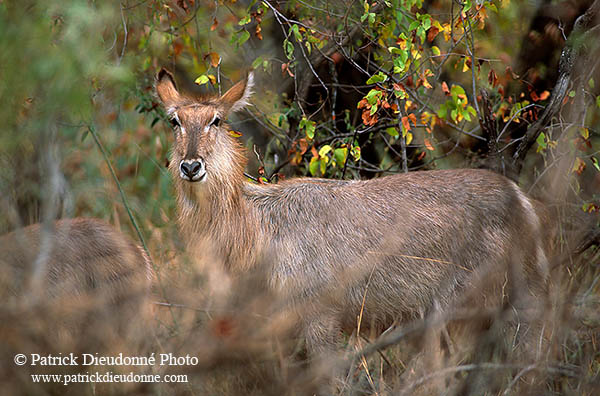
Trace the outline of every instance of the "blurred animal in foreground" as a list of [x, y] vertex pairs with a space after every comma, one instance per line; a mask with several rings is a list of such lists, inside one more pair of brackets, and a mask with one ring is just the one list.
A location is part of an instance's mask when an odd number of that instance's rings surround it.
[[0, 237], [0, 289], [5, 313], [44, 312], [51, 323], [47, 323], [44, 332], [54, 342], [66, 342], [70, 348], [75, 343], [90, 343], [94, 349], [101, 348], [91, 340], [112, 342], [114, 337], [126, 340], [133, 328], [141, 324], [135, 318], [141, 318], [147, 309], [146, 303], [152, 272], [149, 259], [142, 249], [108, 224], [94, 219], [77, 218], [57, 221], [47, 228], [41, 223], [22, 228]]
[[[292, 179], [276, 184], [255, 184], [247, 181], [243, 174], [246, 161], [244, 149], [225, 123], [228, 115], [246, 106], [253, 88], [253, 74], [238, 83], [220, 97], [189, 97], [180, 93], [171, 74], [163, 69], [158, 73], [156, 89], [174, 128], [175, 141], [169, 168], [175, 183], [181, 232], [189, 247], [200, 261], [204, 260], [214, 273], [240, 277], [263, 269], [267, 275], [267, 284], [303, 318], [303, 332], [310, 356], [316, 357], [334, 349], [340, 340], [341, 330], [385, 329], [394, 323], [404, 323], [437, 312], [448, 312], [461, 308], [514, 306], [527, 308], [537, 295], [544, 293], [549, 270], [546, 255], [547, 242], [543, 236], [543, 206], [525, 195], [516, 184], [497, 174], [482, 170], [448, 170], [413, 172], [364, 181], [332, 180], [309, 178]], [[270, 263], [267, 269], [258, 267], [265, 262]]]

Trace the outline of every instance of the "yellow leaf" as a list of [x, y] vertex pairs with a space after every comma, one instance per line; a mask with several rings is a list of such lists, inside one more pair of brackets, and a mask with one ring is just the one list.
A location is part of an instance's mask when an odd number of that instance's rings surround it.
[[466, 57], [465, 60], [463, 64], [462, 72], [466, 72], [466, 71], [470, 70], [470, 69], [466, 60]]
[[425, 77], [423, 77], [423, 81], [422, 79], [423, 85], [424, 87], [429, 89], [433, 88], [431, 84], [429, 83]]
[[418, 51], [418, 49], [413, 47], [411, 50], [411, 54], [413, 59], [416, 60], [420, 59], [422, 57], [421, 52]]
[[408, 145], [412, 142], [413, 138], [413, 136], [411, 132], [406, 132], [406, 136], [405, 137], [406, 141], [406, 145]]
[[574, 165], [572, 169], [572, 172], [581, 175], [583, 172], [586, 166], [585, 162], [580, 158], [578, 157], [576, 157]]
[[240, 132], [232, 130], [228, 131], [231, 136], [237, 138], [241, 137], [243, 135]]
[[398, 39], [397, 43], [400, 47], [401, 50], [406, 50], [407, 45], [406, 40], [402, 39]]
[[444, 36], [444, 40], [447, 41], [449, 41], [451, 37], [451, 32], [452, 30], [450, 24], [446, 23], [442, 26], [442, 31]]

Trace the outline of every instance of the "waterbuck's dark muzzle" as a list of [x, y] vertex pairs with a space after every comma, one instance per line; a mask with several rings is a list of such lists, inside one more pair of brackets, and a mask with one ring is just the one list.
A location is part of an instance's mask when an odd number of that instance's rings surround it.
[[206, 174], [206, 172], [203, 159], [199, 158], [201, 159], [182, 160], [180, 164], [180, 177], [185, 180], [191, 182], [204, 181]]

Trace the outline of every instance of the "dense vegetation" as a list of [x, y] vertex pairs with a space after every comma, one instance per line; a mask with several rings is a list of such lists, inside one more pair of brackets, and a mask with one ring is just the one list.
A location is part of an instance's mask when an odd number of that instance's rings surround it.
[[[206, 346], [206, 333], [230, 336], [229, 318], [203, 309], [201, 283], [183, 257], [176, 226], [173, 190], [165, 167], [173, 138], [163, 109], [154, 93], [154, 76], [161, 66], [173, 70], [181, 87], [195, 94], [222, 93], [253, 68], [257, 82], [251, 108], [231, 118], [231, 130], [248, 148], [247, 178], [262, 184], [297, 176], [355, 179], [426, 169], [470, 167], [492, 169], [518, 182], [525, 191], [549, 205], [560, 225], [557, 244], [554, 304], [556, 319], [555, 354], [547, 361], [513, 362], [511, 356], [489, 353], [489, 361], [459, 364], [454, 370], [431, 374], [431, 378], [448, 375], [475, 385], [464, 392], [475, 394], [511, 392], [522, 375], [537, 372], [538, 393], [593, 394], [599, 385], [600, 300], [597, 217], [600, 206], [600, 78], [598, 38], [599, 1], [541, 1], [538, 10], [529, 2], [510, 1], [392, 0], [368, 1], [274, 0], [130, 0], [117, 2], [82, 0], [0, 0], [0, 231], [55, 218], [83, 216], [105, 219], [136, 239], [149, 251], [158, 274], [152, 301], [179, 306], [156, 305], [156, 327], [144, 350], [203, 354], [202, 365], [188, 370], [191, 383], [175, 390], [149, 386], [111, 389], [116, 393], [197, 394], [280, 394], [283, 389], [301, 389], [317, 375], [301, 364], [283, 361], [262, 325], [242, 316], [238, 343]], [[401, 378], [407, 358], [419, 348], [401, 341], [358, 359], [351, 364], [341, 394], [385, 394], [407, 389]], [[28, 329], [27, 322], [8, 305], [2, 315], [21, 318], [0, 333], [7, 337], [15, 329]], [[348, 356], [366, 346], [365, 340], [350, 337], [347, 346]], [[3, 367], [12, 366], [12, 358], [2, 351]], [[21, 374], [10, 378], [16, 383], [29, 381]], [[249, 300], [269, 300], [266, 295]]]

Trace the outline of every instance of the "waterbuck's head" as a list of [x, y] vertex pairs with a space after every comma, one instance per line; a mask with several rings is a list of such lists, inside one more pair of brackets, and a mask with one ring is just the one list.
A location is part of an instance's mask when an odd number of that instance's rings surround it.
[[166, 110], [174, 130], [175, 140], [169, 167], [175, 179], [190, 185], [187, 190], [202, 188], [203, 185], [211, 181], [227, 180], [236, 177], [236, 173], [243, 173], [244, 159], [241, 155], [240, 145], [232, 135], [230, 130], [224, 123], [230, 113], [241, 109], [248, 104], [253, 85], [253, 76], [251, 72], [247, 78], [237, 83], [222, 96], [210, 96], [195, 98], [180, 94], [176, 86], [173, 76], [166, 69], [161, 69], [157, 76], [156, 91]]

